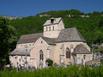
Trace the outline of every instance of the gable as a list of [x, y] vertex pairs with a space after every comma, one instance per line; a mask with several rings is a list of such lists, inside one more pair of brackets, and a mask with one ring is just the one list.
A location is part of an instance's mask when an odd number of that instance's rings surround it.
[[40, 45], [45, 45], [43, 44], [48, 45], [51, 43], [52, 44], [51, 42], [53, 42], [49, 39], [44, 37], [39, 37], [41, 38], [38, 38], [34, 44], [35, 46]]
[[34, 56], [36, 54], [37, 56], [38, 52], [38, 51], [46, 49], [44, 50], [46, 50], [49, 45], [48, 44], [41, 36], [40, 39], [39, 37], [35, 43], [34, 42], [34, 47], [32, 49], [30, 53], [31, 56]]

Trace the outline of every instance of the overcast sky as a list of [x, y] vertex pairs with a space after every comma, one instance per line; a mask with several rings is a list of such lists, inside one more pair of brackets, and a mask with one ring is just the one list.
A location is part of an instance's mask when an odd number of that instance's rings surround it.
[[47, 11], [56, 10], [61, 10], [76, 9], [83, 11], [81, 12], [86, 12], [99, 11], [103, 11], [103, 0], [0, 0], [0, 15], [13, 16], [29, 16], [34, 15], [38, 13]]

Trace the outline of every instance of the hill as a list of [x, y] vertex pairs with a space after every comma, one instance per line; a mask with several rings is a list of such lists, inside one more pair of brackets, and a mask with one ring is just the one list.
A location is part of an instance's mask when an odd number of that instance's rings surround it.
[[38, 15], [32, 16], [24, 17], [20, 19], [17, 19], [9, 20], [9, 24], [15, 27], [16, 29], [17, 36], [19, 37], [24, 34], [36, 33], [37, 32], [42, 32], [43, 28], [43, 25], [45, 21], [51, 17], [62, 17], [66, 28], [72, 27], [76, 27], [81, 33], [87, 41], [89, 44], [96, 43], [103, 43], [103, 12], [95, 12], [86, 14], [77, 10], [72, 9], [72, 10], [56, 11], [52, 11], [36, 14]]

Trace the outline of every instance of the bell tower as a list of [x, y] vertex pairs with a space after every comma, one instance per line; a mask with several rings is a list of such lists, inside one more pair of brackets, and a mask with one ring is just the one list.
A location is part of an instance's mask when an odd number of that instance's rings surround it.
[[62, 18], [51, 18], [45, 22], [43, 26], [43, 35], [44, 37], [53, 38], [58, 38], [59, 34], [62, 29], [64, 29], [64, 24], [62, 20]]

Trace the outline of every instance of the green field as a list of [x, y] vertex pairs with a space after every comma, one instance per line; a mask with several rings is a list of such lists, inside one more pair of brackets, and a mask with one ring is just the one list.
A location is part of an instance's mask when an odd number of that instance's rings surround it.
[[74, 66], [70, 66], [68, 67], [64, 68], [66, 67], [53, 67], [41, 69], [38, 69], [34, 71], [18, 71], [14, 70], [8, 71], [9, 70], [0, 71], [0, 77], [103, 77], [103, 66], [95, 67], [87, 67], [79, 66], [81, 67]]

